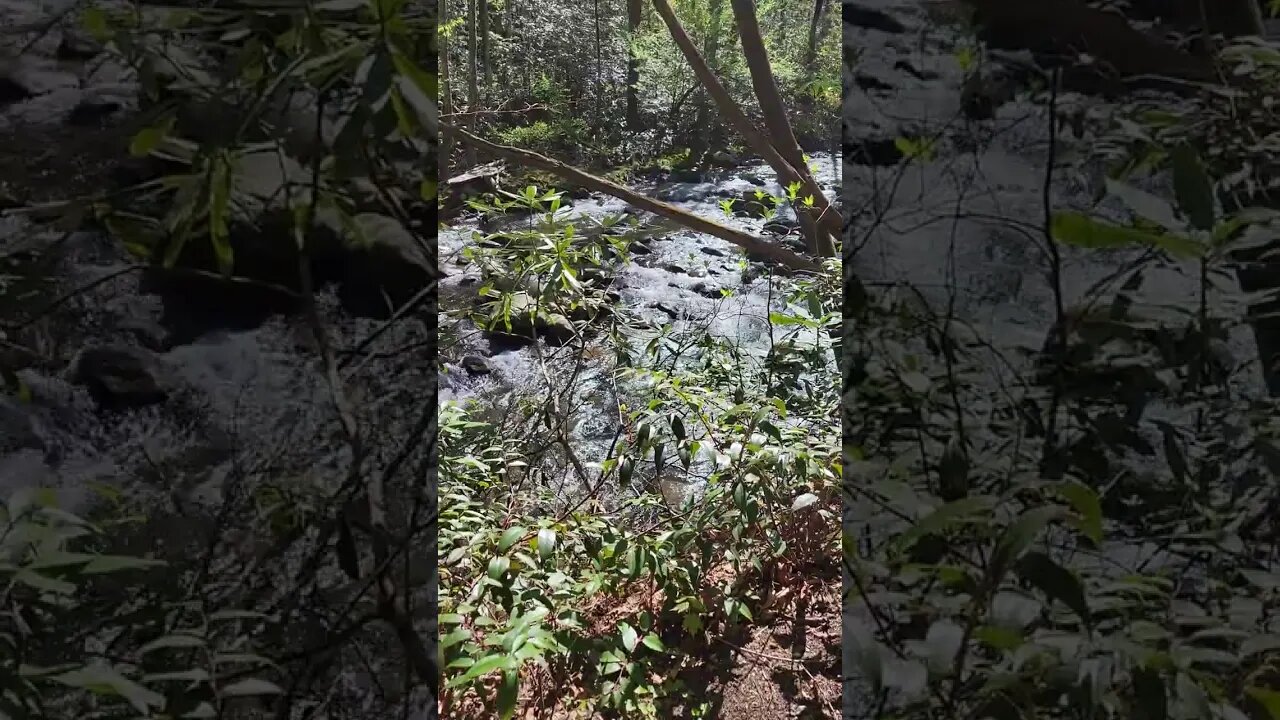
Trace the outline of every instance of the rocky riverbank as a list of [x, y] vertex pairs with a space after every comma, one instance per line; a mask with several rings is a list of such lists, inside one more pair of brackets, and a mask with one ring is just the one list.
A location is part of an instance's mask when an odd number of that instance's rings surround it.
[[[0, 223], [0, 370], [17, 384], [0, 397], [0, 497], [23, 486], [56, 487], [69, 511], [138, 514], [141, 525], [118, 538], [122, 548], [170, 559], [177, 574], [211, 551], [217, 559], [207, 570], [234, 579], [220, 598], [260, 608], [269, 608], [294, 591], [293, 578], [318, 539], [310, 530], [281, 546], [275, 532], [318, 526], [334, 511], [325, 502], [351, 476], [351, 446], [342, 428], [313, 329], [300, 301], [294, 240], [287, 235], [237, 233], [243, 264], [239, 279], [223, 280], [197, 257], [168, 272], [151, 266], [90, 221], [80, 200], [137, 182], [139, 163], [128, 158], [127, 145], [137, 129], [137, 77], [75, 27], [75, 16], [49, 3], [0, 2]], [[312, 263], [319, 289], [316, 309], [363, 435], [362, 472], [384, 474], [396, 522], [405, 522], [427, 479], [424, 418], [435, 406], [434, 311], [429, 303], [389, 320], [388, 298], [399, 304], [430, 286], [430, 263], [408, 237], [372, 215], [360, 219], [372, 242], [359, 248], [328, 240]], [[434, 636], [433, 565], [424, 554], [411, 573], [421, 592], [421, 633]], [[401, 687], [394, 663], [343, 678], [350, 702], [371, 682]], [[345, 579], [326, 561], [315, 574], [318, 597], [341, 598]], [[399, 715], [388, 703], [410, 703], [426, 718], [427, 693], [383, 701], [381, 710], [366, 705], [342, 716]], [[244, 183], [280, 184], [289, 178], [247, 158], [239, 169]], [[322, 630], [289, 621], [284, 631], [292, 643]], [[318, 618], [341, 611], [341, 599], [314, 607]], [[397, 643], [372, 636], [390, 659]]]

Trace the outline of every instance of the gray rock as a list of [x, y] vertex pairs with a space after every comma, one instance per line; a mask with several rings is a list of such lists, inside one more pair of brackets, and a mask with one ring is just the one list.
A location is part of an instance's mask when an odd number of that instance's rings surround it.
[[63, 33], [56, 50], [56, 57], [65, 60], [88, 60], [96, 57], [104, 51], [104, 46], [94, 38], [85, 33], [74, 30], [68, 30]]
[[473, 355], [468, 355], [463, 357], [460, 364], [468, 373], [475, 375], [481, 375], [488, 374], [492, 371], [487, 360], [481, 356]]
[[76, 127], [83, 127], [96, 126], [113, 117], [124, 108], [124, 104], [118, 100], [108, 97], [85, 96], [71, 110], [67, 117], [67, 124]]
[[519, 344], [541, 337], [552, 343], [564, 343], [574, 336], [576, 329], [572, 321], [563, 315], [543, 310], [537, 310], [536, 300], [526, 292], [518, 292], [511, 295], [510, 312], [510, 330], [494, 330], [490, 334], [491, 339]]
[[0, 74], [0, 105], [7, 105], [23, 101], [32, 97], [33, 93], [24, 85], [15, 79], [2, 74]]
[[842, 11], [843, 24], [893, 34], [900, 34], [906, 32], [907, 28], [904, 24], [886, 13], [878, 10], [874, 10], [846, 0], [843, 4]]
[[891, 92], [895, 89], [894, 85], [867, 73], [856, 73], [854, 79], [855, 84], [864, 91], [871, 92]]
[[701, 183], [706, 182], [706, 175], [695, 169], [677, 169], [670, 172], [669, 179], [671, 182], [682, 183]]
[[904, 159], [905, 155], [898, 145], [896, 138], [865, 138], [852, 141], [846, 154], [846, 161], [852, 164], [859, 165], [884, 167], [896, 165]]
[[115, 409], [139, 407], [163, 402], [174, 387], [173, 379], [161, 358], [154, 353], [143, 348], [125, 345], [105, 345], [85, 348], [78, 353], [69, 366], [68, 379], [73, 383], [86, 387], [99, 405]]
[[698, 282], [692, 286], [692, 290], [702, 296], [712, 299], [721, 299], [723, 296], [720, 287], [710, 283], [704, 282]]

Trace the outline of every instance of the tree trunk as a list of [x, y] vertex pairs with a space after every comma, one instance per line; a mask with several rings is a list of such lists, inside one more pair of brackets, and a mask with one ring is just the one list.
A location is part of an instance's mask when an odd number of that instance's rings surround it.
[[[452, 91], [450, 72], [450, 44], [447, 39], [439, 47], [439, 91], [441, 95], [443, 118], [450, 118], [453, 112]], [[437, 178], [442, 182], [450, 176], [450, 163], [453, 144], [453, 135], [442, 127], [440, 134], [440, 144], [438, 152], [438, 173]], [[449, 21], [449, 1], [440, 3], [440, 24], [446, 27]]]
[[490, 54], [490, 10], [488, 0], [478, 0], [478, 31], [480, 46], [480, 55], [479, 59], [480, 69], [487, 83], [490, 79], [492, 68]]
[[[468, 62], [469, 66], [468, 89], [468, 127], [473, 131], [475, 130], [479, 107], [477, 20], [477, 6], [478, 0], [470, 0], [469, 5], [468, 30]], [[476, 162], [475, 150], [468, 145], [467, 156], [467, 164], [473, 166]]]
[[816, 62], [817, 52], [819, 37], [818, 31], [825, 8], [825, 0], [815, 0], [813, 12], [809, 30], [808, 41], [805, 59], [805, 68], [811, 71]]
[[627, 0], [628, 44], [628, 50], [626, 100], [626, 120], [628, 129], [633, 132], [638, 132], [641, 128], [638, 97], [639, 69], [639, 59], [636, 53], [634, 45], [642, 21], [643, 5], [643, 0]]
[[1221, 33], [1228, 38], [1247, 36], [1263, 36], [1264, 32], [1263, 18], [1260, 6], [1256, 0], [1197, 0], [1197, 17], [1203, 21], [1203, 27], [1214, 33]]
[[654, 6], [671, 32], [673, 39], [683, 52], [699, 79], [714, 99], [725, 119], [746, 141], [776, 172], [781, 183], [800, 182], [804, 193], [813, 196], [819, 215], [818, 223], [833, 237], [840, 237], [843, 223], [839, 214], [831, 205], [806, 167], [796, 168], [785, 160], [762, 133], [754, 126], [707, 65], [676, 17], [668, 0], [652, 0]]
[[593, 91], [593, 108], [592, 129], [599, 129], [601, 125], [601, 100], [604, 93], [602, 66], [602, 43], [600, 9], [599, 0], [593, 0], [593, 16], [595, 40], [594, 54], [595, 64], [595, 87]]
[[[809, 171], [788, 119], [784, 103], [772, 72], [769, 57], [759, 28], [754, 0], [730, 0], [752, 81], [753, 88], [763, 115], [771, 142], [787, 162], [807, 175]], [[819, 256], [827, 257], [835, 255], [835, 237], [819, 228], [811, 216], [797, 206], [796, 211], [809, 244], [810, 251]]]
[[588, 173], [543, 155], [518, 148], [491, 143], [465, 130], [454, 127], [453, 131], [466, 143], [498, 156], [526, 166], [551, 172], [576, 185], [622, 199], [637, 208], [664, 217], [692, 230], [721, 238], [751, 253], [774, 260], [794, 269], [821, 272], [823, 268], [814, 261], [791, 252], [783, 247], [690, 213], [675, 206], [644, 196], [611, 181]]
[[[711, 142], [712, 134], [712, 123], [710, 102], [708, 97], [699, 95], [694, 122], [695, 137], [690, 160], [701, 163], [705, 163], [710, 154], [716, 151]], [[723, 0], [709, 0], [707, 25], [703, 41], [702, 56], [707, 64], [713, 71], [717, 67], [721, 28], [720, 23], [723, 12]]]

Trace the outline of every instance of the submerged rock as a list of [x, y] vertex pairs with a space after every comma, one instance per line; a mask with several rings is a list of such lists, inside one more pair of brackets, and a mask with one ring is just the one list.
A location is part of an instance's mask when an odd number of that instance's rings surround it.
[[476, 355], [469, 355], [463, 357], [460, 364], [468, 373], [475, 375], [480, 375], [489, 374], [491, 371], [488, 361], [483, 357]]
[[124, 345], [107, 345], [84, 348], [72, 361], [68, 371], [68, 379], [73, 383], [84, 386], [100, 406], [119, 409], [146, 406], [163, 402], [173, 388], [173, 379], [164, 363], [158, 355], [142, 348]]

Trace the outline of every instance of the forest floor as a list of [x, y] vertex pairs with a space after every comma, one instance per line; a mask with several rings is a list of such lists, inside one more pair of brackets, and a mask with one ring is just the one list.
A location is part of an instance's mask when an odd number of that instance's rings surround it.
[[762, 718], [838, 718], [842, 696], [840, 677], [841, 595], [838, 582], [810, 586], [800, 586], [788, 607], [778, 613], [772, 622], [750, 628], [740, 645], [721, 638], [724, 654], [715, 660], [719, 671], [707, 679], [707, 698], [717, 697], [722, 710], [716, 716], [728, 720], [758, 720]]

